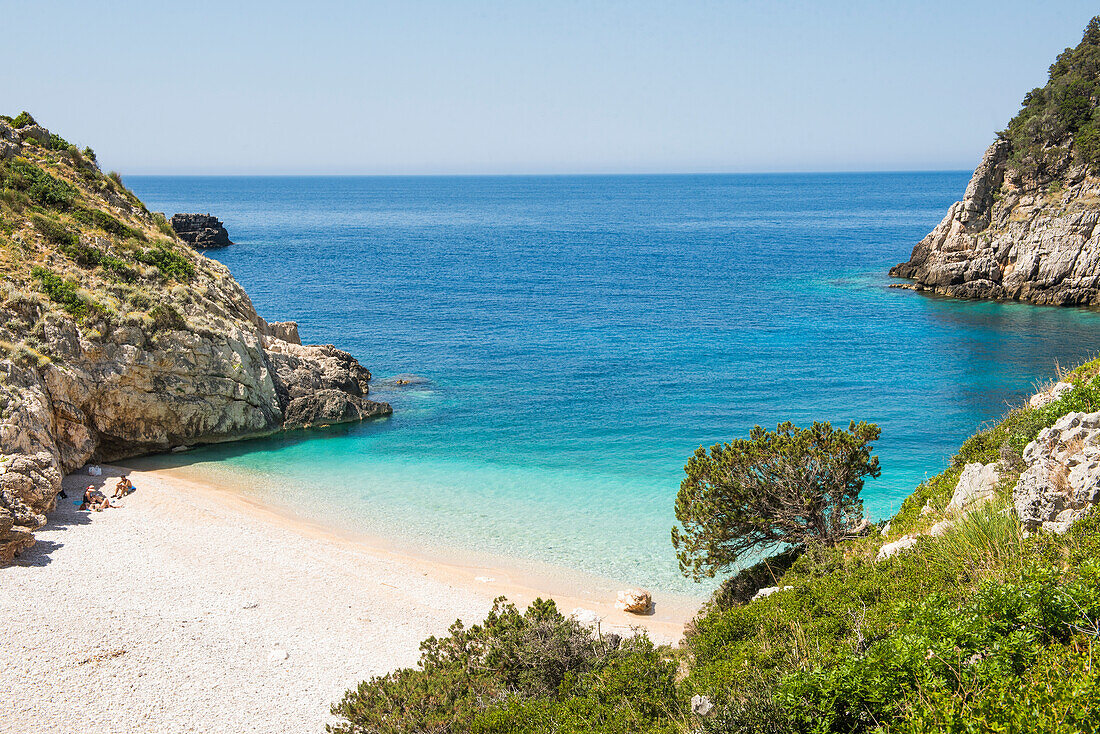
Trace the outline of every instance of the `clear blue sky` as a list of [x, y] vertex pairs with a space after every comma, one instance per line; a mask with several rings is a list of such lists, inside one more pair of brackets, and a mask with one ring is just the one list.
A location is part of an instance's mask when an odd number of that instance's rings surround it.
[[1015, 112], [1025, 91], [1044, 82], [1047, 68], [1059, 51], [1078, 42], [1084, 25], [1100, 8], [1088, 2], [908, 2], [877, 0], [823, 2], [707, 0], [553, 0], [341, 2], [334, 0], [246, 2], [22, 1], [0, 0], [6, 70], [0, 76], [0, 99], [9, 115], [26, 108], [54, 131], [97, 150], [102, 165], [128, 173], [507, 173], [954, 169], [974, 167], [984, 147]]

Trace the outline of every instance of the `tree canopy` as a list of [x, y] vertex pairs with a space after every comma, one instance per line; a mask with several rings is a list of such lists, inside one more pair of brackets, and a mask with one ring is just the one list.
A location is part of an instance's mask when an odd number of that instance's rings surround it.
[[1041, 177], [1056, 174], [1060, 162], [1067, 160], [1070, 153], [1078, 160], [1094, 167], [1100, 165], [1100, 118], [1096, 112], [1100, 102], [1100, 16], [1090, 19], [1079, 45], [1064, 50], [1050, 67], [1048, 81], [1044, 87], [1034, 89], [1025, 95], [1021, 109], [1000, 135], [1011, 142], [1013, 167], [1025, 175]]
[[880, 475], [878, 458], [871, 455], [871, 442], [878, 439], [881, 430], [874, 424], [852, 422], [847, 430], [834, 429], [829, 423], [815, 423], [807, 430], [784, 421], [774, 432], [755, 426], [747, 438], [698, 449], [687, 464], [674, 509], [680, 526], [672, 528], [672, 538], [682, 572], [696, 579], [712, 577], [745, 554], [819, 542], [829, 545], [852, 536], [862, 515], [861, 491], [865, 477]]

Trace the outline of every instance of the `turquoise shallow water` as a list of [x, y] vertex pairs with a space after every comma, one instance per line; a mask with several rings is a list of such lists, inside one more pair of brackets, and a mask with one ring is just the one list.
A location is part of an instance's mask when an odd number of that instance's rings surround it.
[[[1095, 354], [1100, 315], [1093, 311], [943, 300], [888, 288], [887, 267], [901, 260], [962, 193], [968, 173], [700, 176], [231, 178], [133, 177], [127, 181], [154, 211], [210, 211], [223, 219], [237, 245], [210, 254], [228, 264], [268, 320], [297, 319], [305, 341], [334, 343], [352, 352], [376, 374], [374, 396], [395, 406], [391, 420], [202, 449], [171, 458], [210, 479], [230, 478], [262, 497], [290, 503], [319, 519], [411, 544], [465, 549], [542, 561], [667, 591], [700, 592], [678, 575], [669, 539], [673, 502], [685, 460], [697, 446], [744, 435], [755, 424], [863, 419], [880, 423], [882, 476], [864, 490], [868, 514], [887, 517], [922, 478], [938, 472], [961, 441], [1052, 374], [1056, 361], [1069, 365]], [[414, 373], [425, 382], [404, 389], [385, 385], [387, 378]]]

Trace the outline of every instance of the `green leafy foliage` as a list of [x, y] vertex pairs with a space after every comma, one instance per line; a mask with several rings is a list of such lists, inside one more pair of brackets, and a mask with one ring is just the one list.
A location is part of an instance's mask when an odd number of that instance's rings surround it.
[[[342, 721], [329, 729], [340, 734], [374, 732], [381, 734], [427, 731], [443, 734], [465, 732], [545, 731], [534, 722], [561, 722], [558, 731], [634, 731], [642, 727], [666, 722], [669, 710], [676, 710], [675, 665], [643, 636], [624, 641], [616, 636], [597, 636], [574, 619], [563, 616], [552, 601], [535, 600], [524, 613], [499, 598], [483, 623], [468, 628], [456, 621], [447, 638], [430, 638], [421, 645], [421, 660], [417, 669], [404, 669], [363, 682], [357, 689], [349, 691], [331, 711]], [[580, 723], [599, 725], [587, 730]]]
[[1050, 67], [1047, 84], [1028, 93], [1024, 98], [1020, 112], [1013, 118], [1001, 135], [1011, 142], [1013, 167], [1026, 175], [1042, 177], [1058, 174], [1060, 164], [1071, 145], [1075, 156], [1080, 160], [1093, 166], [1100, 165], [1100, 120], [1096, 111], [1100, 102], [1100, 16], [1091, 19], [1080, 43], [1074, 48], [1064, 50]]
[[104, 310], [101, 305], [83, 296], [79, 291], [79, 284], [74, 281], [62, 277], [40, 266], [35, 266], [32, 271], [32, 275], [38, 279], [44, 291], [51, 300], [61, 305], [63, 309], [75, 318], [82, 321], [91, 316], [103, 314]]
[[72, 213], [73, 218], [90, 226], [97, 227], [108, 233], [124, 238], [137, 239], [141, 241], [147, 241], [146, 235], [139, 230], [126, 225], [111, 215], [99, 209], [89, 209], [79, 208]]
[[59, 135], [51, 133], [48, 145], [47, 147], [53, 150], [66, 151], [73, 147], [71, 144]]
[[60, 210], [69, 209], [77, 195], [76, 189], [66, 182], [51, 175], [38, 166], [25, 160], [18, 158], [0, 169], [0, 183], [3, 187], [25, 192], [33, 202], [43, 207]]
[[31, 125], [35, 125], [37, 123], [30, 113], [24, 110], [19, 115], [14, 118], [9, 118], [11, 126], [17, 129]]
[[[777, 694], [778, 701], [790, 711], [796, 730], [809, 732], [872, 731], [883, 721], [934, 721], [967, 725], [969, 731], [998, 730], [998, 726], [982, 726], [979, 717], [987, 717], [988, 725], [998, 724], [1023, 712], [1005, 712], [1002, 693], [1030, 687], [1029, 674], [1052, 645], [1062, 646], [1064, 656], [1089, 647], [1097, 634], [1096, 623], [1100, 618], [1100, 563], [1092, 560], [1085, 562], [1072, 579], [1065, 579], [1058, 569], [1032, 568], [1012, 583], [983, 582], [972, 597], [960, 605], [939, 593], [901, 605], [896, 612], [896, 628], [864, 650], [845, 655], [831, 667], [792, 675], [783, 682]], [[1092, 682], [1099, 680], [1094, 670], [1084, 677]], [[1092, 691], [1092, 701], [1100, 701], [1100, 691]], [[1079, 717], [1085, 714], [1086, 708], [1073, 707]]]
[[157, 267], [163, 277], [180, 281], [188, 281], [194, 276], [194, 264], [186, 257], [170, 249], [164, 245], [159, 243], [152, 247], [140, 250], [135, 257], [139, 261]]
[[64, 247], [75, 247], [78, 242], [78, 236], [59, 221], [39, 214], [33, 214], [31, 218], [34, 225], [49, 243]]
[[737, 562], [743, 555], [756, 551], [775, 551], [784, 546], [802, 546], [811, 542], [831, 544], [851, 536], [863, 512], [859, 496], [865, 476], [879, 476], [878, 458], [871, 456], [871, 442], [879, 438], [879, 428], [872, 424], [852, 422], [847, 430], [834, 430], [829, 423], [814, 423], [810, 429], [801, 429], [788, 422], [780, 424], [774, 432], [755, 426], [748, 438], [698, 449], [685, 467], [686, 474], [676, 499], [676, 516], [681, 526], [671, 530], [682, 573], [698, 579], [711, 576]]

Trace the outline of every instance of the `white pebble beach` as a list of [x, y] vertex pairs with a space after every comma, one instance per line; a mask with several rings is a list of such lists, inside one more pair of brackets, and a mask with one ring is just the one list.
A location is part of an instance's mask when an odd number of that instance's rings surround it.
[[498, 594], [524, 605], [535, 595], [553, 596], [565, 612], [582, 605], [605, 619], [604, 628], [624, 632], [631, 624], [646, 627], [655, 640], [676, 643], [689, 612], [682, 607], [644, 618], [613, 610], [614, 597], [595, 600], [559, 595], [501, 569], [441, 564], [380, 550], [284, 518], [227, 493], [192, 485], [161, 471], [130, 473], [137, 491], [118, 502], [124, 506], [99, 512], [79, 511], [74, 504], [90, 482], [109, 494], [121, 469], [105, 466], [104, 476], [70, 475], [64, 482], [69, 499], [60, 499], [46, 526], [36, 532], [37, 544], [0, 571], [0, 614], [7, 632], [0, 640], [0, 732], [51, 732], [323, 732], [331, 705], [360, 680], [416, 663], [422, 638], [445, 633], [453, 620], [480, 621]]

